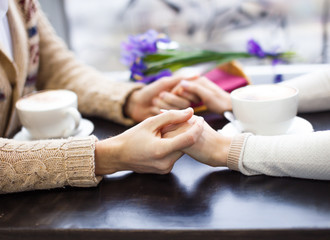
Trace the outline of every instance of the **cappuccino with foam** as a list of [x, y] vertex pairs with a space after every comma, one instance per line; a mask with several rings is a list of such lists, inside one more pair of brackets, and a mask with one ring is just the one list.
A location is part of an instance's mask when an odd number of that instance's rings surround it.
[[32, 139], [60, 138], [63, 137], [67, 137], [73, 134], [77, 129], [80, 123], [81, 116], [77, 109], [77, 96], [74, 92], [67, 90], [48, 90], [46, 91], [42, 91], [28, 95], [22, 98], [16, 103], [16, 107], [19, 118], [22, 124], [30, 134]]
[[29, 95], [21, 99], [17, 102], [17, 106], [18, 108], [30, 111], [45, 111], [53, 109], [60, 108], [66, 105], [67, 105], [68, 101], [71, 102], [74, 97], [75, 100], [76, 96], [72, 95], [72, 92], [64, 90], [57, 90], [55, 91], [44, 91], [34, 94]]
[[293, 88], [285, 86], [279, 85], [256, 85], [252, 86], [248, 86], [244, 88], [238, 89], [234, 94], [235, 97], [240, 98], [245, 100], [256, 101], [267, 101], [285, 98], [289, 97], [295, 94], [296, 94], [297, 90]]
[[292, 87], [276, 84], [271, 84], [267, 85], [251, 85], [234, 90], [231, 94], [232, 105], [234, 114], [242, 128], [246, 132], [251, 132], [258, 135], [272, 135], [285, 134], [290, 127], [297, 113], [298, 103], [298, 90]]

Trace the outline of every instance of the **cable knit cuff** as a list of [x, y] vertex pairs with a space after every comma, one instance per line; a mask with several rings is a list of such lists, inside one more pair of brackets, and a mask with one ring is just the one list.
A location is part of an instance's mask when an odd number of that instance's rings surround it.
[[239, 160], [242, 154], [242, 150], [244, 146], [247, 139], [251, 134], [241, 134], [236, 136], [235, 136], [231, 143], [229, 153], [227, 159], [227, 167], [233, 170], [238, 171], [239, 171]]
[[95, 143], [98, 139], [94, 136], [91, 136], [87, 138], [70, 138], [68, 142], [63, 147], [65, 150], [65, 169], [66, 179], [67, 183], [71, 186], [82, 187], [90, 187], [95, 186], [101, 181], [102, 177], [98, 176], [95, 176], [95, 164], [94, 157], [95, 147]]

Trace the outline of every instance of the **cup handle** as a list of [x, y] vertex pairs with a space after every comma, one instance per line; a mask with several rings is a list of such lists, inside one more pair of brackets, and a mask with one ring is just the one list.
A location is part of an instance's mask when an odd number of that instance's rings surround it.
[[73, 118], [74, 122], [74, 127], [70, 129], [66, 129], [64, 132], [64, 137], [69, 137], [79, 126], [81, 119], [81, 115], [79, 111], [74, 107], [70, 107], [65, 110], [65, 114], [67, 114], [71, 116]]

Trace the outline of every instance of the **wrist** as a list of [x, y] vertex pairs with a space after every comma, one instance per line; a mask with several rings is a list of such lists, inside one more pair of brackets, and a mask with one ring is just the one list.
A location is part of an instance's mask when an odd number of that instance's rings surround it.
[[227, 160], [230, 149], [232, 138], [230, 137], [226, 137], [218, 133], [217, 133], [218, 135], [215, 142], [216, 142], [216, 145], [214, 153], [212, 157], [214, 162], [216, 166], [227, 166]]
[[102, 175], [111, 174], [116, 172], [120, 170], [119, 167], [119, 158], [120, 148], [121, 150], [120, 142], [117, 142], [114, 138], [110, 138], [108, 139], [96, 142], [95, 149], [95, 174], [98, 175]]
[[223, 98], [221, 102], [223, 103], [223, 111], [222, 113], [226, 111], [232, 111], [232, 103], [231, 98], [229, 93], [226, 93], [226, 94]]
[[134, 110], [137, 104], [137, 100], [138, 89], [133, 90], [130, 94], [129, 94], [126, 100], [126, 102], [123, 108], [123, 112], [125, 117], [130, 118], [136, 121], [134, 114]]
[[232, 111], [232, 103], [230, 95], [229, 95], [227, 99], [226, 106], [226, 110], [224, 111]]

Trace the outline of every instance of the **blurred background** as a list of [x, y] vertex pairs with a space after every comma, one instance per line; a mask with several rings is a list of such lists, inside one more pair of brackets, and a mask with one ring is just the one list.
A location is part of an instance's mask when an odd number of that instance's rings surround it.
[[[168, 34], [171, 39], [188, 46], [227, 51], [245, 51], [247, 41], [252, 38], [258, 41], [265, 50], [294, 51], [299, 57], [289, 66], [277, 67], [277, 72], [284, 73], [288, 77], [325, 67], [330, 59], [329, 40], [329, 8], [330, 0], [190, 0], [61, 0], [40, 0], [42, 7], [57, 31], [66, 41], [78, 58], [104, 72], [121, 71], [128, 69], [120, 63], [120, 45], [122, 41], [126, 40], [128, 35], [143, 33], [149, 29], [154, 29]], [[257, 75], [265, 71], [269, 75], [275, 71], [269, 66], [264, 66], [264, 61], [251, 60], [242, 62], [248, 74]]]

